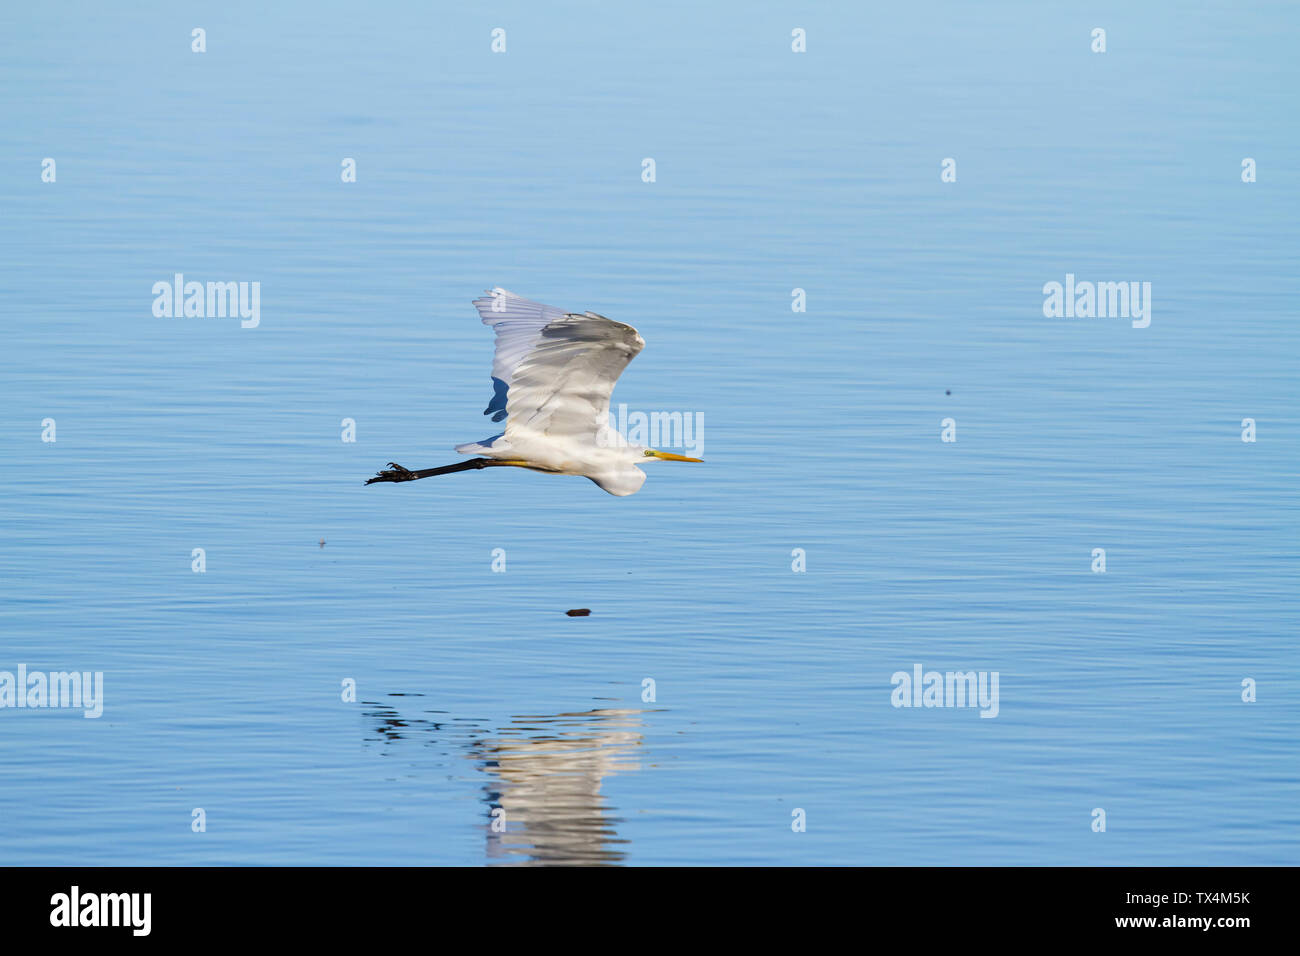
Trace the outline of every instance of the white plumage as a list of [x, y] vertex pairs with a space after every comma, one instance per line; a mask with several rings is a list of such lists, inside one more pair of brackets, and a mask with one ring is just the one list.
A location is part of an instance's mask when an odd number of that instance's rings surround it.
[[506, 422], [502, 433], [481, 441], [455, 446], [458, 452], [479, 457], [460, 465], [414, 473], [395, 465], [369, 481], [403, 481], [489, 465], [512, 465], [545, 472], [585, 476], [612, 495], [625, 496], [637, 492], [646, 479], [639, 466], [654, 460], [700, 461], [627, 443], [626, 438], [609, 424], [610, 397], [619, 375], [646, 344], [635, 328], [591, 312], [571, 313], [495, 288], [474, 301], [484, 324], [494, 328], [496, 339], [492, 373], [494, 392], [485, 414]]

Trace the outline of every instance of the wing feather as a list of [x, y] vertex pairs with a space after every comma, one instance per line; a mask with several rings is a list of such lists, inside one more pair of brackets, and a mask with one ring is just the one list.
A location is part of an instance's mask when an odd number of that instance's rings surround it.
[[591, 312], [576, 314], [547, 306], [496, 288], [475, 302], [484, 323], [493, 327], [497, 335], [493, 367], [494, 397], [485, 414], [492, 413], [494, 422], [508, 416], [503, 438], [512, 445], [532, 435], [574, 439], [588, 445], [595, 442], [598, 430], [607, 422], [611, 393], [620, 374], [646, 344], [635, 328]]
[[493, 328], [495, 333], [495, 350], [492, 373], [494, 394], [484, 414], [491, 415], [495, 423], [505, 418], [507, 413], [507, 395], [515, 369], [541, 338], [543, 328], [551, 322], [564, 317], [566, 311], [529, 300], [496, 286], [474, 301], [483, 323]]
[[525, 432], [579, 440], [588, 445], [595, 442], [599, 429], [607, 423], [611, 395], [618, 377], [644, 346], [644, 341], [634, 328], [590, 312], [583, 314], [568, 314], [544, 327], [538, 343], [515, 370], [508, 397], [507, 440], [517, 441]]

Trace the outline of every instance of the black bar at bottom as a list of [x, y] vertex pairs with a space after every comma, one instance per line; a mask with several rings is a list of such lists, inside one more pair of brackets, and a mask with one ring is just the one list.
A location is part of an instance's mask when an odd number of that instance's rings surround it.
[[150, 938], [169, 942], [266, 941], [281, 938], [299, 945], [317, 940], [332, 947], [416, 934], [438, 946], [445, 927], [456, 926], [489, 934], [536, 933], [555, 940], [601, 931], [654, 938], [679, 923], [703, 921], [703, 932], [736, 939], [779, 926], [797, 935], [803, 921], [818, 934], [841, 925], [863, 941], [877, 940], [876, 931], [905, 932], [919, 942], [1011, 940], [1048, 937], [1187, 941], [1195, 936], [1226, 946], [1282, 931], [1294, 870], [1283, 868], [1063, 868], [627, 869], [599, 873], [504, 874], [500, 868], [446, 870], [415, 868], [0, 868], [0, 921], [7, 944], [21, 940], [88, 942]]

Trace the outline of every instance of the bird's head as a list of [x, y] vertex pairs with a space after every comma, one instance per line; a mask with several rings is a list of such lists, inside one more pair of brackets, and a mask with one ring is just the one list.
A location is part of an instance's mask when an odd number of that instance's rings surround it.
[[650, 460], [661, 460], [703, 463], [703, 459], [683, 456], [648, 448], [643, 449], [643, 458]]

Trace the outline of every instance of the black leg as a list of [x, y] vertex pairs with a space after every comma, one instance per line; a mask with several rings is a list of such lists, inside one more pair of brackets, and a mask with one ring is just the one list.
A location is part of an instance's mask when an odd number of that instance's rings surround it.
[[489, 465], [499, 463], [491, 459], [477, 458], [450, 465], [433, 468], [411, 471], [394, 462], [389, 462], [389, 469], [380, 471], [373, 477], [367, 480], [365, 484], [380, 482], [400, 482], [416, 480], [428, 477], [463, 471], [480, 469]]

